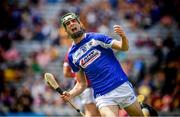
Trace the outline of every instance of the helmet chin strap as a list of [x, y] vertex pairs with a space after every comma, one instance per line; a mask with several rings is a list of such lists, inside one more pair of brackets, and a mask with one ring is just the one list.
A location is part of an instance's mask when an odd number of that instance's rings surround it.
[[70, 35], [72, 39], [76, 39], [82, 36], [85, 32], [85, 30], [81, 28], [81, 30], [77, 32]]

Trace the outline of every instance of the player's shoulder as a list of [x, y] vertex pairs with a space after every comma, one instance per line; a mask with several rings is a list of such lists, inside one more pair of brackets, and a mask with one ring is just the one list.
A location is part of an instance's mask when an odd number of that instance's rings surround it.
[[68, 53], [68, 55], [70, 55], [74, 49], [76, 47], [73, 45], [69, 48]]
[[88, 36], [99, 35], [104, 35], [104, 34], [96, 32], [89, 32], [85, 34]]
[[92, 38], [96, 38], [100, 37], [105, 36], [104, 34], [96, 32], [90, 32], [86, 34], [88, 36], [86, 37]]
[[75, 48], [75, 45], [71, 45], [71, 46], [68, 50], [68, 57], [71, 56]]

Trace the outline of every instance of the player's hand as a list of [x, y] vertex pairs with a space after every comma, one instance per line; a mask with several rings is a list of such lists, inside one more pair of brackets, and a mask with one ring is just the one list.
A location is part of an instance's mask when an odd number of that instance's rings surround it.
[[69, 93], [70, 92], [64, 91], [62, 95], [60, 97], [65, 101], [67, 101], [71, 99], [71, 94]]
[[113, 28], [115, 33], [122, 37], [126, 36], [124, 31], [123, 30], [120, 25], [114, 25]]

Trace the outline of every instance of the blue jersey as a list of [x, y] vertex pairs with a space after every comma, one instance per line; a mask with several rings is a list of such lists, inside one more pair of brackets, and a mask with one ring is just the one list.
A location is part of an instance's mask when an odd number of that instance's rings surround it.
[[70, 49], [68, 57], [70, 66], [71, 66], [74, 72], [78, 72], [81, 69], [85, 72], [86, 76], [90, 82], [92, 89], [93, 87], [94, 93], [94, 97], [96, 97], [99, 95], [103, 95], [111, 91], [119, 86], [128, 80], [128, 79], [126, 75], [123, 71], [111, 48], [113, 42], [112, 38], [109, 37], [105, 35], [98, 33], [86, 33], [84, 39], [82, 40], [77, 44], [72, 45], [71, 49]]

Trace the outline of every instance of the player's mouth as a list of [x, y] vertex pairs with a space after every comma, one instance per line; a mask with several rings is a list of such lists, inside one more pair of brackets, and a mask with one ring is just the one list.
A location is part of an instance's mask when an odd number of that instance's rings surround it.
[[76, 32], [77, 30], [77, 28], [75, 27], [71, 29], [72, 32]]

